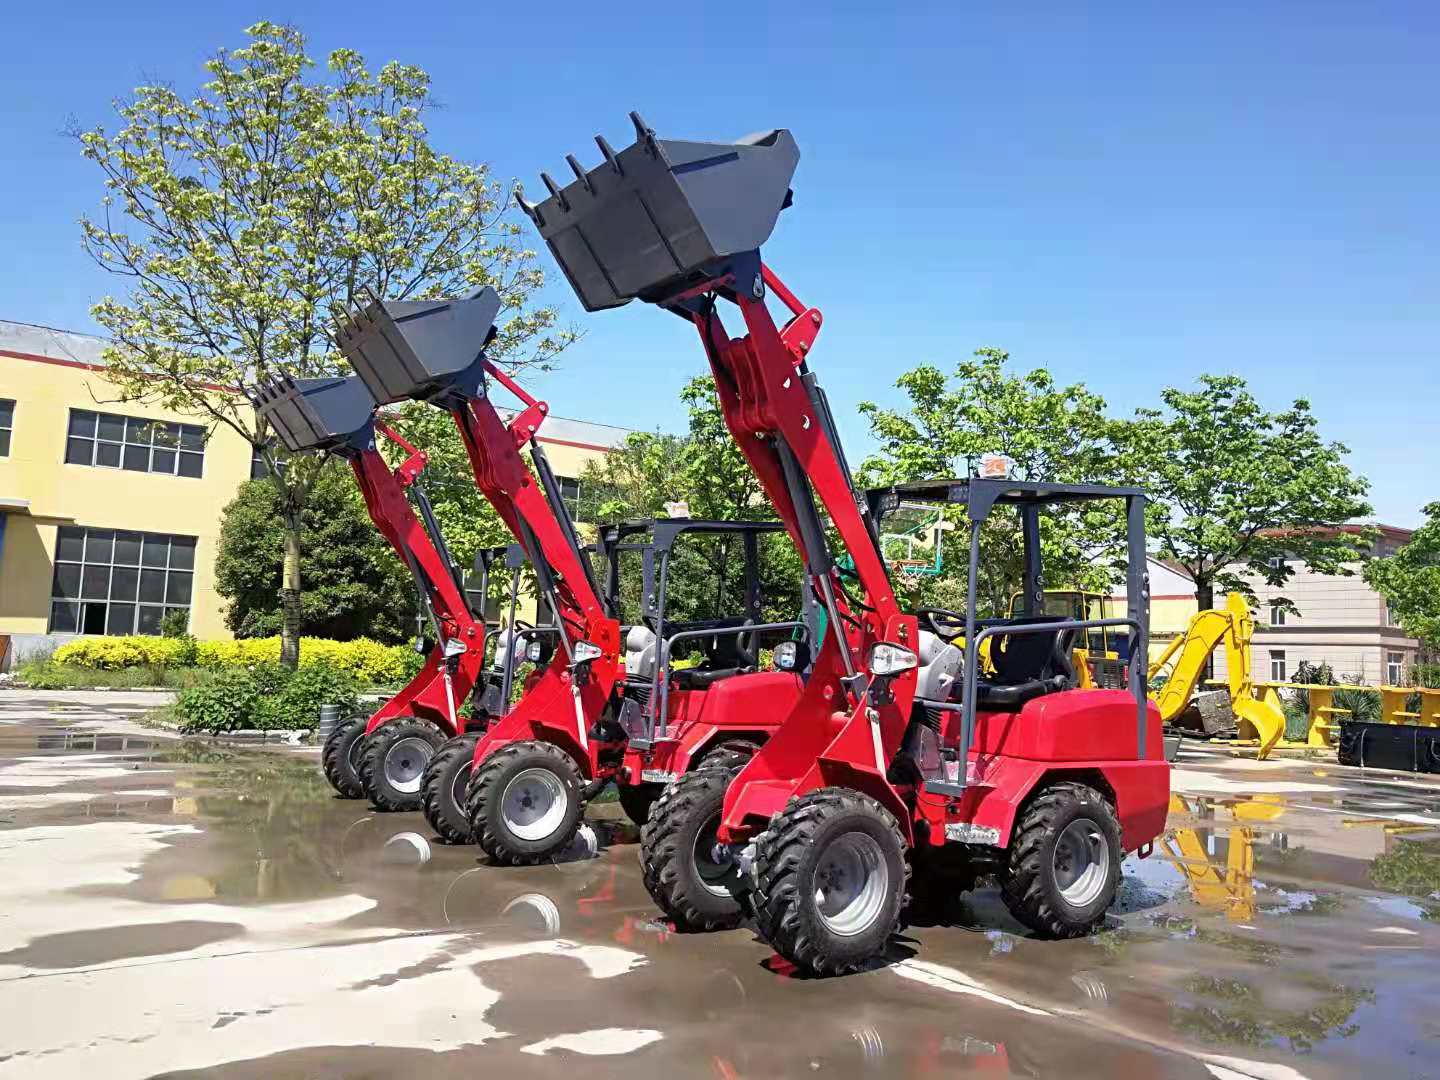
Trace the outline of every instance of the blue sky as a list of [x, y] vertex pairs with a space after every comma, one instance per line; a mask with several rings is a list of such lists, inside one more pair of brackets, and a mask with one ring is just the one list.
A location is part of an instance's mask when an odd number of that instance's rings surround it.
[[[638, 109], [663, 136], [725, 139], [777, 125], [791, 128], [802, 147], [794, 207], [784, 214], [766, 256], [804, 300], [825, 310], [827, 326], [813, 355], [856, 460], [869, 448], [856, 401], [897, 401], [893, 377], [922, 360], [948, 366], [980, 344], [1009, 348], [1018, 367], [1047, 366], [1064, 382], [1083, 381], [1123, 413], [1204, 372], [1240, 372], [1273, 409], [1302, 394], [1312, 401], [1326, 435], [1351, 446], [1353, 466], [1371, 478], [1378, 519], [1413, 526], [1423, 503], [1440, 497], [1440, 307], [1440, 8], [1427, 4], [1091, 5], [1107, 14], [1086, 15], [1073, 3], [898, 5], [798, 2], [750, 7], [669, 4], [428, 5], [217, 2], [23, 4], [5, 16], [11, 46], [0, 70], [0, 317], [93, 331], [87, 306], [115, 285], [78, 250], [76, 218], [99, 201], [99, 176], [59, 133], [71, 116], [86, 125], [109, 121], [109, 99], [152, 77], [193, 89], [202, 57], [261, 17], [299, 24], [318, 55], [342, 46], [427, 67], [444, 108], [431, 124], [438, 145], [538, 187], [539, 169], [561, 175], [567, 151], [592, 162], [595, 132], [628, 142], [627, 110]], [[696, 340], [680, 321], [639, 306], [587, 317], [561, 282], [553, 296], [587, 335], [539, 388], [557, 413], [627, 426], [679, 428], [678, 388], [704, 365]]]

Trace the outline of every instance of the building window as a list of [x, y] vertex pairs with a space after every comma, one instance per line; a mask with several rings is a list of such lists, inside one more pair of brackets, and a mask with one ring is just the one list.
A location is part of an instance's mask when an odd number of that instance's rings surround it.
[[1385, 681], [1388, 686], [1401, 686], [1404, 675], [1404, 653], [1397, 651], [1386, 651], [1386, 672]]
[[1268, 559], [1268, 566], [1272, 569], [1278, 570], [1284, 568], [1286, 559], [1282, 556], [1275, 556]]
[[1270, 664], [1270, 682], [1287, 682], [1288, 675], [1286, 654], [1285, 650], [1269, 650]]
[[581, 482], [577, 479], [566, 477], [555, 477], [560, 487], [561, 500], [573, 522], [583, 520], [580, 513], [581, 507]]
[[1269, 625], [1276, 627], [1284, 626], [1286, 621], [1286, 609], [1281, 605], [1272, 603], [1269, 608]]
[[173, 612], [189, 613], [192, 595], [196, 537], [70, 526], [59, 527], [49, 625], [49, 632], [96, 634], [159, 634], [162, 617]]
[[1393, 611], [1388, 604], [1382, 602], [1383, 624], [1388, 627], [1398, 627], [1399, 624]]
[[10, 399], [0, 399], [0, 457], [8, 456], [10, 452], [11, 441], [12, 437], [15, 401]]
[[73, 409], [70, 413], [65, 461], [69, 463], [199, 478], [203, 471], [205, 432], [202, 426], [167, 422]]

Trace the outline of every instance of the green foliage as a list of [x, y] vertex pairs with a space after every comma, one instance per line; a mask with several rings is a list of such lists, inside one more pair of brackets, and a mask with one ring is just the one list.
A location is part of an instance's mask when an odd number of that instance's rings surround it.
[[1411, 666], [1408, 675], [1408, 685], [1416, 687], [1435, 689], [1440, 689], [1440, 663], [1427, 662], [1429, 663], [1418, 663]]
[[[1348, 719], [1365, 722], [1379, 722], [1382, 714], [1382, 700], [1378, 691], [1355, 688], [1336, 689], [1333, 694], [1332, 703], [1335, 708], [1347, 710], [1349, 714]], [[1342, 676], [1341, 683], [1358, 683], [1361, 677], [1357, 676]]]
[[[391, 300], [455, 295], [481, 285], [495, 286], [505, 304], [490, 355], [513, 368], [546, 369], [574, 335], [558, 326], [554, 309], [532, 302], [544, 276], [505, 190], [486, 165], [458, 160], [432, 147], [426, 119], [434, 106], [426, 71], [393, 61], [373, 73], [354, 50], [334, 50], [322, 70], [307, 52], [305, 36], [295, 28], [262, 21], [248, 28], [244, 47], [217, 52], [204, 63], [207, 81], [190, 97], [158, 79], [117, 101], [118, 129], [72, 130], [84, 157], [99, 167], [105, 190], [101, 214], [82, 218], [82, 242], [90, 256], [125, 283], [126, 295], [102, 299], [91, 311], [114, 344], [106, 351], [107, 377], [124, 400], [156, 403], [231, 428], [264, 455], [290, 545], [302, 528], [299, 517], [323, 459], [311, 454], [283, 455], [243, 396], [228, 391], [282, 374], [304, 377], [344, 372], [329, 323], [332, 305], [351, 307], [366, 290]], [[285, 575], [287, 659], [293, 664], [300, 575], [292, 556]]]
[[1411, 840], [1399, 837], [1393, 850], [1375, 857], [1370, 864], [1369, 876], [1376, 885], [1388, 890], [1410, 896], [1440, 899], [1440, 843], [1432, 840]]
[[360, 711], [359, 684], [353, 673], [326, 661], [318, 661], [304, 664], [293, 673], [274, 663], [220, 669], [207, 683], [182, 691], [173, 711], [185, 733], [215, 733], [247, 729], [312, 729], [317, 725], [320, 705], [333, 704], [340, 706], [342, 715], [352, 715]]
[[[1020, 479], [1102, 483], [1114, 479], [1116, 464], [1111, 442], [1113, 422], [1105, 416], [1105, 401], [1079, 384], [1061, 388], [1045, 368], [1014, 375], [1007, 371], [1008, 352], [983, 347], [948, 376], [928, 363], [908, 371], [896, 383], [909, 401], [903, 410], [885, 409], [869, 401], [859, 404], [881, 449], [862, 466], [861, 479], [868, 486], [934, 478], [971, 476], [984, 453], [1002, 453], [1014, 459]], [[1103, 502], [1047, 512], [1042, 521], [1042, 553], [1047, 581], [1053, 586], [1103, 591], [1123, 580], [1123, 506]], [[1016, 517], [1001, 509], [983, 531], [981, 602], [986, 613], [1004, 614], [1021, 580], [1023, 554]], [[903, 601], [958, 608], [964, 607], [964, 575], [953, 570], [968, 565], [968, 537], [962, 509], [950, 508], [946, 518], [961, 526], [941, 532], [945, 563], [952, 571], [940, 577], [896, 577]]]
[[[1426, 520], [1405, 545], [1393, 556], [1371, 560], [1365, 567], [1365, 580], [1384, 597], [1391, 612], [1403, 630], [1432, 648], [1440, 648], [1440, 500], [1424, 506]], [[1425, 685], [1440, 685], [1440, 670], [1436, 670], [1436, 681]], [[1440, 665], [1426, 665], [1439, 669]]]
[[160, 636], [167, 638], [182, 638], [188, 635], [189, 617], [189, 612], [182, 609], [168, 611], [160, 620]]
[[[1239, 376], [1203, 375], [1196, 391], [1168, 388], [1162, 392], [1163, 409], [1139, 408], [1133, 422], [1114, 427], [1126, 475], [1144, 486], [1151, 501], [1147, 527], [1161, 554], [1179, 562], [1194, 582], [1200, 607], [1212, 607], [1216, 590], [1238, 591], [1255, 601], [1248, 575], [1282, 587], [1294, 573], [1293, 559], [1320, 573], [1349, 575], [1371, 542], [1364, 531], [1341, 531], [1333, 527], [1369, 513], [1367, 480], [1352, 473], [1345, 463], [1346, 446], [1322, 441], [1308, 402], [1299, 398], [1284, 412], [1266, 412]], [[1293, 609], [1288, 598], [1271, 600]]]
[[128, 667], [101, 669], [47, 659], [26, 661], [19, 666], [16, 675], [22, 684], [37, 690], [84, 689], [184, 688], [198, 684], [208, 678], [207, 673], [195, 667], [171, 667], [142, 664]]
[[[269, 667], [279, 663], [281, 646], [279, 637], [194, 642], [145, 636], [83, 638], [62, 646], [48, 663], [55, 668], [108, 672], [139, 670], [164, 673], [186, 670], [185, 664], [208, 670]], [[346, 672], [366, 685], [399, 685], [417, 673], [424, 659], [407, 646], [388, 646], [366, 638], [344, 641], [305, 638], [300, 670], [313, 665], [327, 665]], [[163, 676], [153, 683], [100, 682], [96, 685], [176, 685]]]
[[[416, 601], [411, 574], [369, 517], [349, 469], [335, 463], [319, 472], [301, 513], [302, 528], [301, 573], [306, 586], [300, 602], [300, 628], [303, 635], [339, 639], [365, 636], [392, 643], [401, 642], [412, 629]], [[216, 590], [229, 601], [225, 612], [226, 626], [240, 637], [265, 637], [280, 633], [282, 625], [281, 592], [284, 550], [281, 495], [267, 479], [244, 482], [223, 512], [216, 563]]]
[[[637, 431], [601, 461], [588, 463], [581, 477], [582, 489], [592, 488], [596, 516], [602, 521], [667, 517], [666, 503], [685, 503], [691, 518], [721, 520], [773, 520], [774, 514], [759, 482], [726, 427], [711, 377], [692, 378], [680, 395], [687, 412], [687, 433], [682, 436]], [[667, 614], [679, 619], [737, 615], [743, 613], [743, 550], [741, 538], [731, 535], [705, 537], [694, 535], [682, 538], [675, 548], [668, 579]], [[801, 560], [784, 534], [761, 538], [761, 569], [762, 620], [779, 621], [795, 619], [800, 607]], [[622, 618], [638, 618], [640, 585], [638, 562], [622, 561]]]

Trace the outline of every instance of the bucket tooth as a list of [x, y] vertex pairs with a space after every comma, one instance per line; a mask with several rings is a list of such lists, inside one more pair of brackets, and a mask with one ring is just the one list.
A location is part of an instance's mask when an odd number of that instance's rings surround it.
[[485, 347], [493, 337], [502, 302], [494, 288], [486, 287], [467, 297], [419, 301], [383, 301], [372, 297], [365, 307], [351, 315], [335, 329], [336, 344], [378, 404], [385, 404], [407, 398], [430, 399], [463, 383], [477, 387], [482, 380], [479, 363]]
[[595, 137], [605, 161], [587, 172], [571, 154], [566, 159], [577, 179], [562, 187], [547, 173], [540, 173], [550, 195], [538, 204], [519, 203], [538, 229], [587, 311], [619, 306], [636, 299], [658, 303], [715, 273], [725, 259], [759, 249], [771, 234], [779, 214], [789, 201], [789, 186], [800, 155], [790, 132], [781, 128], [728, 144], [660, 139], [637, 112], [631, 112], [636, 142], [616, 152], [601, 135]]
[[375, 408], [375, 402], [363, 383], [356, 377], [329, 377], [301, 379], [282, 376], [247, 391], [247, 396], [286, 448], [292, 453], [318, 449], [332, 449], [370, 439], [368, 432]]

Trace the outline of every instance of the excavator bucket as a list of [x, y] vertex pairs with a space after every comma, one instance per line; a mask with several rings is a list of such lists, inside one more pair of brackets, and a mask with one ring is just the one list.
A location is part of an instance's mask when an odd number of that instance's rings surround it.
[[791, 132], [780, 128], [729, 144], [658, 139], [637, 113], [630, 113], [637, 141], [616, 153], [601, 135], [595, 138], [605, 162], [586, 172], [572, 154], [566, 160], [577, 179], [562, 188], [546, 173], [540, 174], [550, 196], [536, 205], [517, 199], [536, 225], [588, 312], [621, 306], [633, 299], [658, 300], [675, 292], [715, 260], [757, 249], [767, 240], [782, 209], [789, 203], [789, 185], [800, 156]]
[[494, 334], [502, 302], [494, 289], [487, 287], [465, 298], [427, 301], [383, 301], [372, 296], [361, 310], [346, 313], [337, 326], [335, 336], [340, 350], [379, 404], [385, 404], [407, 398], [425, 399], [452, 386], [459, 376], [474, 370], [476, 361]]
[[375, 408], [375, 402], [363, 383], [355, 377], [334, 377], [299, 379], [283, 376], [262, 384], [247, 394], [252, 403], [273, 429], [286, 449], [292, 452], [332, 448], [346, 444], [368, 426]]

